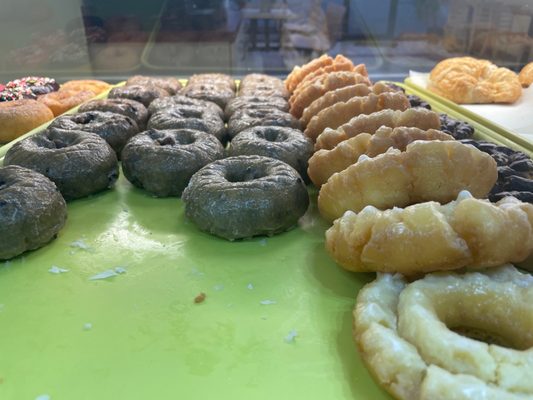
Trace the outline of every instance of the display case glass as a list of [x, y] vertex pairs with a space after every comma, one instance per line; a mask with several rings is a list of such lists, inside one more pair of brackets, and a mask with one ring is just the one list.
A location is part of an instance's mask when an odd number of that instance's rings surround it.
[[428, 71], [440, 59], [460, 55], [468, 55], [490, 59], [498, 65], [517, 68], [533, 57], [533, 6], [530, 0], [408, 0], [381, 0], [370, 2], [359, 0], [249, 0], [197, 0], [133, 2], [89, 0], [77, 1], [48, 0], [36, 3], [30, 0], [4, 0], [0, 5], [1, 50], [3, 55], [0, 69], [3, 81], [25, 74], [46, 74], [61, 78], [80, 76], [96, 76], [119, 80], [133, 73], [186, 76], [199, 71], [218, 71], [240, 76], [250, 71], [261, 71], [281, 75], [323, 53], [335, 54], [342, 53], [357, 62], [365, 63], [372, 77], [400, 79], [411, 70]]

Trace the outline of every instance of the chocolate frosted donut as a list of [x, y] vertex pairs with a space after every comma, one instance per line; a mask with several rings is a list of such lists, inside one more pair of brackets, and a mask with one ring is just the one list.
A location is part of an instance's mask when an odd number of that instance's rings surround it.
[[0, 167], [0, 259], [9, 259], [29, 250], [37, 249], [55, 238], [60, 229], [64, 226], [67, 216], [66, 204], [55, 184], [43, 175], [29, 169], [17, 166]]
[[107, 142], [95, 134], [87, 132], [49, 128], [18, 142], [11, 147], [6, 154], [4, 160], [4, 165], [19, 165], [41, 173], [46, 176], [55, 183], [65, 199], [74, 199], [90, 195], [113, 186], [118, 177], [118, 162], [114, 152]]
[[137, 135], [128, 142], [122, 153], [122, 164], [124, 175], [134, 185], [160, 197], [171, 196], [180, 196], [194, 173], [207, 164], [223, 157], [224, 149], [219, 141], [213, 135], [190, 129], [164, 130], [156, 130], [152, 129]]
[[177, 78], [169, 77], [153, 77], [138, 75], [136, 75], [129, 78], [126, 82], [126, 86], [136, 85], [145, 86], [155, 86], [167, 91], [170, 95], [174, 95], [182, 88], [182, 84], [180, 82]]
[[156, 99], [152, 102], [148, 108], [148, 113], [151, 115], [159, 111], [164, 111], [164, 110], [174, 106], [196, 106], [202, 108], [208, 108], [214, 113], [218, 114], [222, 118], [225, 116], [221, 108], [216, 104], [212, 102], [199, 99], [196, 99], [182, 95], [175, 95], [177, 96], [165, 97]]
[[128, 99], [116, 98], [118, 99], [106, 99], [92, 100], [84, 104], [79, 107], [79, 112], [95, 111], [110, 112], [127, 116], [135, 121], [140, 130], [144, 130], [148, 120], [148, 112], [145, 106], [140, 102]]
[[108, 98], [123, 98], [137, 101], [141, 103], [147, 108], [151, 102], [157, 98], [164, 97], [168, 97], [169, 93], [165, 90], [155, 86], [150, 86], [131, 85], [127, 86], [123, 86], [114, 88], [109, 92]]
[[61, 129], [82, 131], [95, 133], [106, 141], [113, 149], [119, 158], [122, 149], [128, 140], [139, 132], [139, 128], [133, 119], [123, 115], [107, 112], [93, 111], [86, 112], [63, 116], [56, 119], [48, 126], [51, 128], [57, 128]]
[[262, 108], [248, 109], [242, 109], [235, 112], [228, 121], [228, 128], [227, 126], [228, 135], [232, 138], [245, 129], [256, 126], [279, 126], [288, 127], [296, 129], [300, 129], [300, 121], [289, 113], [266, 107], [260, 107]]
[[259, 155], [274, 158], [285, 162], [294, 168], [304, 179], [308, 180], [307, 173], [308, 161], [312, 154], [314, 149], [313, 142], [300, 131], [292, 128], [272, 126], [256, 126], [242, 131], [233, 138], [230, 145], [229, 152], [229, 156], [252, 155]]
[[274, 97], [276, 96], [268, 97], [255, 96], [240, 96], [236, 97], [228, 102], [225, 109], [225, 116], [227, 120], [237, 111], [243, 109], [256, 109], [265, 108], [276, 109], [280, 111], [287, 112], [289, 111], [289, 103], [284, 99], [280, 97]]
[[212, 83], [200, 83], [196, 84], [187, 86], [180, 91], [180, 94], [193, 98], [214, 102], [220, 107], [224, 109], [226, 105], [231, 99], [235, 97], [235, 93], [234, 90], [224, 85], [219, 85]]
[[180, 129], [184, 128], [197, 130], [211, 134], [218, 138], [222, 143], [225, 139], [225, 128], [224, 123], [218, 114], [213, 112], [208, 109], [195, 106], [173, 106], [173, 107], [157, 112], [151, 116], [148, 125], [148, 129]]
[[185, 214], [201, 230], [226, 239], [231, 240], [261, 235], [273, 235], [287, 230], [296, 224], [299, 218], [306, 212], [309, 202], [309, 197], [305, 186], [299, 174], [286, 163], [271, 158], [258, 156], [240, 156], [219, 160], [207, 165], [194, 174], [182, 197], [185, 203]]

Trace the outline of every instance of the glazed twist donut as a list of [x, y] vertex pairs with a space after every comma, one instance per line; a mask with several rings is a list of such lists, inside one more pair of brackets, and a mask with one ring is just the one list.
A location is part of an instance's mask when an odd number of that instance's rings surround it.
[[405, 152], [407, 145], [417, 140], [439, 140], [443, 141], [454, 140], [452, 136], [440, 131], [432, 129], [426, 131], [413, 127], [405, 127], [391, 128], [383, 126], [372, 135], [367, 133], [363, 133], [340, 143], [333, 150], [320, 150], [314, 153], [309, 160], [308, 174], [313, 183], [318, 187], [324, 184], [334, 173], [342, 171], [358, 161], [360, 155], [366, 155], [372, 157], [385, 153], [391, 147]]
[[340, 102], [324, 109], [316, 115], [312, 117], [304, 132], [308, 136], [314, 141], [326, 128], [330, 128], [334, 129], [348, 122], [353, 118], [362, 114], [370, 114], [384, 109], [399, 110], [403, 111], [410, 107], [409, 101], [403, 93], [399, 92], [386, 92], [378, 95], [371, 93], [367, 96], [363, 97], [355, 97], [345, 102]]
[[497, 164], [491, 156], [471, 146], [455, 141], [416, 141], [408, 145], [405, 152], [393, 149], [373, 158], [362, 156], [357, 163], [330, 177], [320, 190], [318, 200], [318, 207], [322, 216], [331, 221], [342, 216], [348, 210], [359, 212], [369, 204], [381, 209], [404, 206], [425, 201], [435, 201], [446, 203], [453, 200], [461, 190], [469, 190], [476, 198], [485, 198], [497, 180]]
[[392, 128], [401, 126], [410, 127], [416, 127], [424, 130], [433, 129], [440, 129], [441, 124], [438, 114], [425, 108], [418, 107], [404, 110], [393, 110], [387, 109], [369, 114], [364, 114], [358, 115], [336, 129], [326, 128], [317, 138], [315, 146], [315, 150], [324, 149], [332, 149], [341, 142], [362, 133], [374, 134], [381, 126], [393, 127]]
[[496, 266], [506, 262], [520, 262], [526, 259], [533, 249], [533, 205], [521, 202], [512, 197], [505, 198], [494, 204], [474, 198], [466, 191], [460, 194], [457, 200], [444, 205], [434, 202], [421, 203], [403, 209], [399, 208], [383, 211], [367, 205], [358, 215], [348, 210], [326, 233], [326, 248], [335, 261], [348, 270], [357, 271], [399, 272], [408, 276], [435, 271], [457, 269], [467, 266], [474, 268]]
[[314, 101], [322, 96], [326, 93], [332, 90], [351, 85], [362, 83], [367, 85], [371, 84], [370, 80], [365, 76], [355, 72], [339, 71], [341, 72], [334, 72], [321, 76], [315, 81], [306, 86], [299, 93], [292, 96], [289, 101], [290, 107], [290, 113], [297, 118], [301, 118], [304, 109]]

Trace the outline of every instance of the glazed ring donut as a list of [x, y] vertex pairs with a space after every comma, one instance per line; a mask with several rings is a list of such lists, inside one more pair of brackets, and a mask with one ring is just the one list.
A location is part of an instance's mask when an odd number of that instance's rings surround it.
[[78, 110], [80, 112], [95, 111], [110, 112], [127, 116], [135, 121], [141, 131], [145, 129], [148, 119], [148, 112], [145, 106], [141, 103], [133, 100], [125, 99], [95, 99], [81, 105]]
[[176, 95], [182, 87], [182, 85], [179, 79], [171, 77], [153, 77], [138, 75], [136, 75], [129, 78], [126, 82], [126, 86], [134, 85], [149, 86], [155, 86], [165, 90], [171, 95]]
[[107, 90], [109, 90], [112, 86], [104, 81], [96, 80], [72, 80], [66, 82], [62, 84], [60, 90], [86, 91], [90, 91], [97, 95], [102, 93]]
[[277, 110], [277, 109], [266, 107], [260, 107], [252, 109], [248, 108], [238, 110], [232, 115], [227, 124], [227, 131], [230, 138], [234, 138], [239, 132], [252, 127], [261, 126], [275, 126], [286, 127], [296, 129], [300, 129], [300, 121], [289, 113]]
[[175, 96], [159, 98], [154, 100], [150, 105], [148, 109], [149, 114], [151, 115], [169, 108], [175, 106], [194, 106], [202, 108], [207, 108], [214, 113], [219, 115], [221, 119], [224, 118], [224, 114], [221, 108], [216, 104], [212, 102], [198, 99], [191, 98], [183, 95], [175, 95]]
[[274, 158], [285, 162], [293, 167], [307, 181], [307, 171], [308, 161], [313, 152], [313, 142], [300, 131], [292, 128], [272, 126], [257, 126], [240, 132], [231, 142], [229, 149], [229, 156], [256, 155]]
[[[533, 249], [533, 205], [521, 202], [513, 197], [507, 197], [497, 203], [472, 198], [467, 191], [459, 193], [457, 200], [444, 205], [434, 202], [415, 204], [404, 209], [396, 208], [384, 211], [368, 206], [357, 214], [349, 211], [335, 221], [333, 225], [326, 233], [326, 248], [335, 261], [348, 270], [360, 272], [364, 271], [397, 272], [407, 275], [414, 275], [433, 271], [457, 269], [462, 267], [479, 268], [495, 266], [508, 262], [520, 262], [525, 260]], [[512, 236], [505, 232], [513, 232]]]
[[226, 130], [223, 122], [219, 115], [207, 108], [203, 108], [198, 106], [182, 106], [176, 105], [158, 112], [152, 115], [148, 123], [148, 129], [192, 129], [201, 131], [213, 135], [218, 138], [221, 142], [225, 141]]
[[146, 107], [148, 107], [152, 101], [158, 98], [164, 97], [168, 97], [169, 93], [165, 90], [155, 86], [149, 86], [132, 85], [128, 86], [115, 87], [111, 90], [108, 95], [109, 99], [117, 98], [134, 100], [140, 102]]
[[135, 136], [128, 142], [122, 153], [122, 164], [124, 175], [132, 184], [149, 192], [159, 197], [174, 196], [180, 196], [194, 173], [204, 166], [224, 156], [224, 149], [221, 143], [212, 135], [191, 129], [159, 130], [152, 129]]
[[263, 108], [276, 109], [283, 112], [288, 112], [289, 108], [289, 104], [285, 99], [278, 97], [270, 97], [248, 96], [239, 96], [229, 101], [225, 109], [225, 117], [227, 121], [236, 111], [243, 109], [254, 109]]
[[407, 146], [405, 153], [393, 148], [384, 153], [373, 158], [363, 156], [354, 164], [342, 171], [331, 176], [321, 188], [318, 199], [318, 206], [322, 216], [331, 221], [342, 216], [347, 209], [358, 212], [368, 205], [372, 205], [380, 209], [405, 206], [426, 201], [451, 202], [461, 190], [468, 190], [477, 198], [485, 198], [497, 180], [497, 165], [492, 157], [474, 147], [455, 141], [415, 141]]
[[6, 154], [4, 160], [4, 165], [18, 165], [40, 172], [54, 182], [66, 200], [80, 198], [104, 190], [113, 186], [119, 175], [117, 158], [112, 148], [98, 135], [88, 132], [49, 128], [18, 142], [11, 147]]
[[89, 100], [95, 96], [94, 92], [90, 91], [79, 91], [67, 89], [61, 89], [61, 90], [43, 95], [38, 98], [38, 101], [47, 106], [54, 114], [54, 116], [58, 116], [79, 105], [84, 102]]
[[375, 281], [367, 285], [359, 292], [354, 313], [354, 337], [364, 361], [374, 377], [391, 395], [400, 400], [473, 400], [486, 399], [525, 400], [533, 397], [533, 308], [533, 279], [530, 275], [521, 273], [511, 265], [504, 265], [496, 268], [462, 274], [432, 274], [409, 284], [401, 275], [379, 274]]
[[44, 176], [31, 170], [17, 166], [0, 167], [0, 259], [9, 259], [29, 250], [37, 249], [55, 238], [60, 229], [64, 226], [67, 216], [66, 203], [54, 183]]
[[286, 163], [270, 158], [259, 156], [238, 156], [215, 161], [201, 169], [193, 176], [182, 197], [185, 204], [185, 214], [201, 230], [226, 239], [231, 240], [261, 235], [272, 235], [285, 231], [295, 225], [300, 217], [306, 212], [309, 202], [307, 190], [299, 174]]
[[108, 112], [94, 111], [85, 112], [62, 116], [56, 119], [48, 126], [54, 128], [79, 131], [91, 132], [96, 134], [105, 140], [113, 149], [119, 158], [123, 147], [130, 138], [139, 133], [139, 129], [135, 121], [128, 117], [123, 115]]
[[29, 99], [24, 99], [5, 102], [0, 102], [0, 143], [6, 143], [39, 126], [52, 119], [54, 115], [48, 107], [38, 101]]

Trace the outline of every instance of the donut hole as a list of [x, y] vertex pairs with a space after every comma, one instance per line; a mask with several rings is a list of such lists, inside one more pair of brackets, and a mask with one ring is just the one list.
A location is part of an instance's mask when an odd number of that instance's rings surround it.
[[84, 124], [82, 125], [88, 124], [96, 120], [99, 117], [95, 114], [91, 113], [81, 113], [76, 115], [73, 119], [73, 121], [79, 124]]
[[286, 131], [276, 130], [266, 130], [266, 131], [261, 133], [263, 134], [258, 136], [267, 141], [272, 142], [284, 142], [288, 140], [289, 136]]
[[52, 131], [47, 131], [46, 133], [34, 138], [38, 146], [49, 149], [60, 149], [69, 147], [74, 145], [79, 142], [79, 138], [75, 135], [57, 135]]
[[185, 118], [201, 118], [203, 113], [201, 110], [190, 108], [183, 108], [181, 111], [182, 116]]
[[239, 166], [233, 166], [228, 169], [226, 173], [225, 178], [228, 182], [234, 183], [247, 182], [262, 178], [267, 176], [265, 169], [257, 166], [249, 166], [245, 168], [239, 168]]
[[475, 288], [471, 288], [470, 293], [462, 292], [460, 296], [456, 293], [444, 294], [440, 292], [435, 309], [437, 316], [446, 326], [450, 330], [462, 336], [478, 341], [520, 351], [533, 347], [533, 318], [529, 305], [519, 302], [506, 302], [500, 294], [489, 291], [476, 293]]

